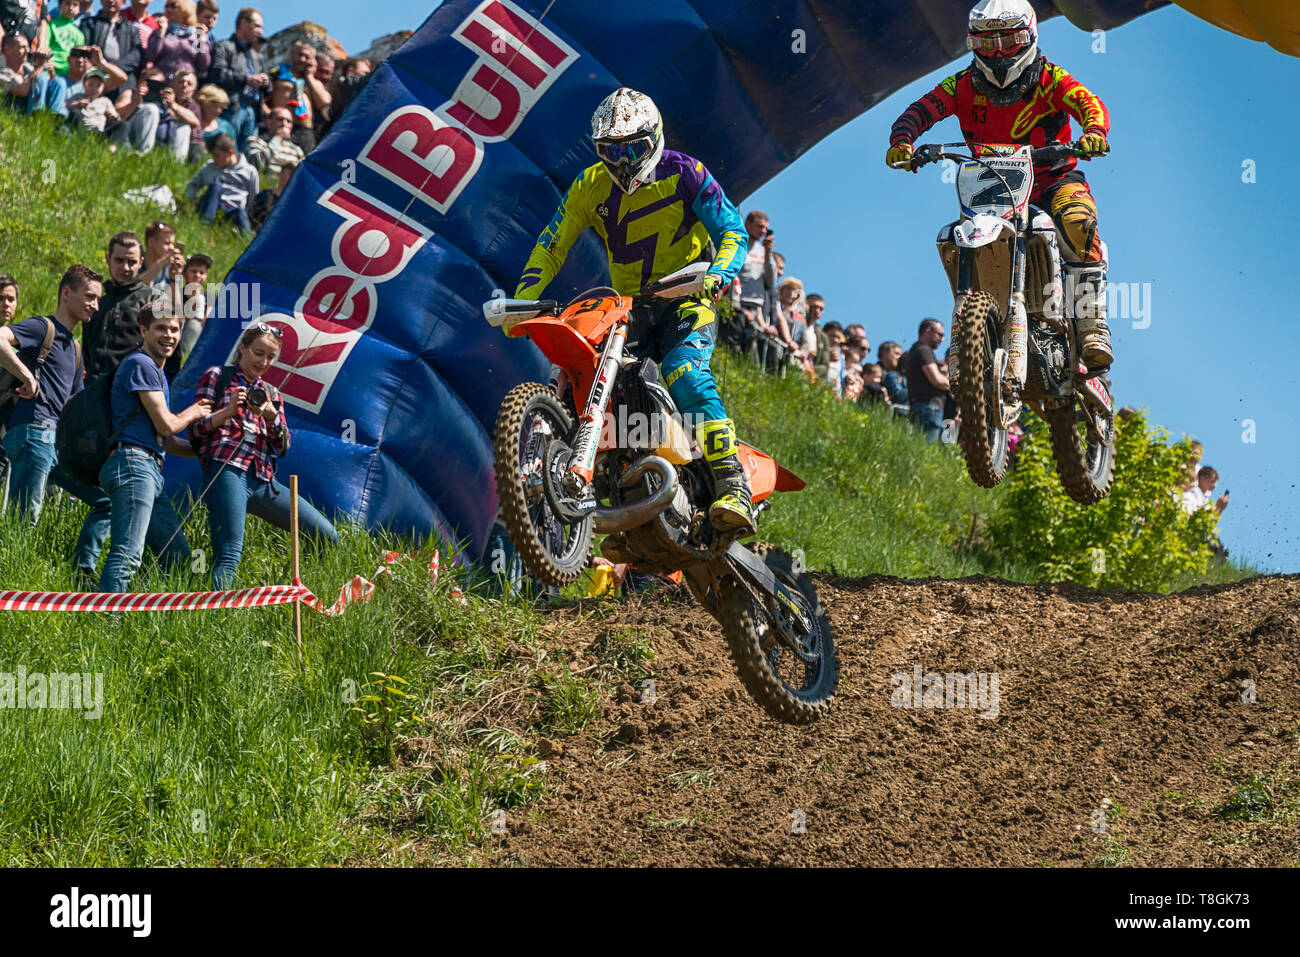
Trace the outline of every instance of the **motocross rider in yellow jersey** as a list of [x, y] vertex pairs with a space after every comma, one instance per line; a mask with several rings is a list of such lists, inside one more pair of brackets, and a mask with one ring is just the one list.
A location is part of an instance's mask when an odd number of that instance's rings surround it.
[[714, 497], [708, 518], [717, 531], [745, 535], [754, 533], [750, 491], [740, 459], [734, 425], [725, 410], [709, 365], [717, 329], [716, 298], [738, 273], [746, 255], [746, 235], [739, 213], [701, 162], [682, 153], [664, 149], [663, 126], [659, 112], [648, 95], [622, 87], [602, 101], [591, 119], [591, 137], [599, 161], [578, 175], [532, 251], [515, 292], [516, 299], [536, 299], [559, 272], [575, 239], [590, 226], [606, 245], [613, 288], [625, 297], [705, 256], [711, 240], [716, 251], [706, 275], [703, 295], [644, 307], [644, 314], [634, 315], [628, 339], [661, 365], [662, 378], [680, 411], [698, 422], [695, 433], [714, 479]]

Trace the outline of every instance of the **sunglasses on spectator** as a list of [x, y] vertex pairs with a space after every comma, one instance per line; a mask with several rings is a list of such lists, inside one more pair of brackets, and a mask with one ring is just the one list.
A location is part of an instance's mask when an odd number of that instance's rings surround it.
[[270, 325], [264, 322], [258, 321], [255, 326], [261, 334], [268, 334], [278, 339], [282, 339], [282, 330], [278, 327]]

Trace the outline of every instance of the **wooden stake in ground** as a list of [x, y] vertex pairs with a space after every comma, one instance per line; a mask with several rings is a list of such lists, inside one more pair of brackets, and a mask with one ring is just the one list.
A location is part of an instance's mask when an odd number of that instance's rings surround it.
[[[300, 574], [299, 512], [298, 505], [299, 496], [298, 487], [298, 476], [294, 473], [290, 478], [290, 495], [291, 507], [290, 522], [292, 581], [299, 584]], [[294, 601], [292, 608], [294, 636], [295, 635], [298, 666], [302, 668], [302, 635], [301, 602]]]

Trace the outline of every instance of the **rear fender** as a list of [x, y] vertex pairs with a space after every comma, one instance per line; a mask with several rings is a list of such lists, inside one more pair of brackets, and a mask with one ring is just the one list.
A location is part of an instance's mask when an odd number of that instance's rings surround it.
[[738, 442], [738, 456], [744, 468], [751, 493], [751, 501], [758, 502], [768, 497], [775, 491], [798, 491], [804, 488], [806, 483], [796, 475], [778, 464], [771, 456], [744, 442]]

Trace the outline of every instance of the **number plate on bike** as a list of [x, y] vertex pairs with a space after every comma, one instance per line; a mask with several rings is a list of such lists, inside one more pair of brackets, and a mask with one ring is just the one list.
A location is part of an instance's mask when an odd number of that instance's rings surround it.
[[970, 217], [980, 214], [989, 214], [1003, 218], [1011, 219], [1024, 212], [1033, 186], [1033, 168], [1029, 147], [981, 147], [981, 162], [963, 162], [958, 173], [957, 190], [963, 213]]

